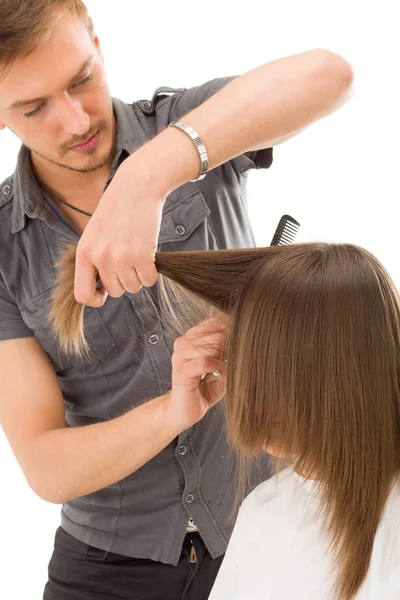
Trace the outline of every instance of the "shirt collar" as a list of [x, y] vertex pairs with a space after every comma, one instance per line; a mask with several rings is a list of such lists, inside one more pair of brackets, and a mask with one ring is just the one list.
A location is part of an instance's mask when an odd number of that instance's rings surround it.
[[[15, 171], [13, 175], [13, 196], [12, 233], [17, 233], [25, 227], [27, 216], [34, 219], [39, 217], [45, 208], [44, 197], [33, 174], [30, 158], [30, 151], [26, 146], [22, 145], [19, 152]], [[132, 105], [127, 104], [116, 98], [112, 98], [113, 109], [116, 119], [116, 145], [114, 158], [106, 186], [109, 184], [122, 161], [146, 142], [145, 134], [137, 119]]]

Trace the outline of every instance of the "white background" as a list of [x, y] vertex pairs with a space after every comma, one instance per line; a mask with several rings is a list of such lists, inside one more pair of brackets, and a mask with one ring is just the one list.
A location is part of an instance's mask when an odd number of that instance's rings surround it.
[[[270, 171], [251, 172], [248, 192], [251, 217], [258, 245], [268, 245], [280, 216], [287, 212], [302, 223], [298, 241], [318, 240], [356, 243], [372, 251], [383, 263], [400, 287], [400, 266], [398, 258], [399, 196], [398, 168], [400, 47], [394, 0], [369, 1], [269, 0], [238, 2], [234, 0], [217, 0], [156, 2], [112, 1], [87, 0], [87, 4], [101, 41], [112, 95], [127, 101], [149, 98], [158, 86], [189, 87], [216, 77], [242, 73], [270, 60], [318, 47], [327, 48], [344, 56], [353, 66], [356, 76], [354, 97], [345, 107], [275, 150], [275, 161]], [[45, 503], [31, 492], [0, 430], [0, 573], [0, 598], [7, 600], [41, 600], [55, 532], [60, 520], [60, 506]], [[19, 143], [9, 131], [0, 132], [0, 182], [13, 171]]]

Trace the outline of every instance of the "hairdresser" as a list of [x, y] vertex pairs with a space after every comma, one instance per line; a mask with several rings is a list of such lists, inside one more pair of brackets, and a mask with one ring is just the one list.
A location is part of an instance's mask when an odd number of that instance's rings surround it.
[[[0, 129], [9, 128], [22, 142], [15, 171], [0, 187], [0, 423], [30, 487], [45, 501], [62, 505], [61, 525], [57, 531], [44, 600], [88, 600], [148, 598], [160, 600], [207, 599], [233, 528], [234, 461], [225, 439], [221, 407], [191, 411], [187, 388], [172, 409], [170, 389], [173, 340], [166, 335], [159, 305], [155, 252], [254, 246], [245, 206], [247, 170], [270, 167], [273, 147], [335, 110], [349, 98], [353, 74], [345, 59], [327, 50], [318, 49], [275, 60], [235, 78], [216, 79], [190, 89], [158, 88], [150, 99], [127, 104], [111, 96], [107, 83], [100, 43], [82, 0], [2, 0], [0, 7]], [[55, 266], [65, 244], [77, 243], [75, 298], [85, 307], [83, 324], [91, 352], [79, 356], [64, 351], [49, 327], [50, 292], [54, 284]], [[200, 364], [196, 366], [211, 378], [223, 377], [223, 363]], [[253, 486], [267, 477], [269, 465], [266, 459], [252, 477]], [[221, 327], [215, 326], [201, 335], [221, 336]]]

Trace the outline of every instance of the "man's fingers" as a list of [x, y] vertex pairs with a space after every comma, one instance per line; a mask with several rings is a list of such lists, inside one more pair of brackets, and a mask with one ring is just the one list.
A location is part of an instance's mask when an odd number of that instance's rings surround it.
[[157, 281], [158, 275], [155, 265], [155, 253], [143, 252], [133, 252], [131, 245], [124, 248], [121, 242], [121, 246], [118, 251], [110, 249], [109, 253], [104, 253], [100, 260], [106, 268], [111, 268], [117, 275], [122, 284], [127, 291], [135, 290], [131, 293], [137, 292], [141, 286], [150, 287]]
[[118, 277], [124, 289], [125, 290], [130, 293], [135, 293], [139, 292], [142, 287], [142, 283], [139, 278], [136, 271], [133, 267], [129, 267], [122, 270], [118, 273]]
[[225, 332], [228, 321], [228, 316], [222, 313], [217, 313], [216, 315], [202, 322], [188, 330], [185, 335], [188, 339], [194, 339], [198, 337], [201, 337], [206, 334], [216, 332]]
[[224, 340], [224, 332], [218, 332], [217, 333], [209, 334], [205, 336], [198, 336], [195, 338], [188, 338], [184, 336], [177, 338], [174, 343], [174, 354], [182, 356], [188, 359], [200, 355], [205, 355], [220, 356]]
[[[120, 252], [117, 258], [105, 251], [101, 252], [96, 260], [90, 257], [88, 251], [78, 245], [76, 256], [75, 285], [74, 291], [77, 302], [90, 306], [99, 307], [104, 303], [104, 291], [109, 295], [115, 298], [122, 296], [125, 292], [136, 293], [144, 286], [150, 287], [156, 283], [158, 275], [153, 259], [147, 257], [138, 259]], [[104, 289], [102, 294], [96, 290], [96, 277], [97, 273], [101, 281]], [[140, 265], [140, 275], [138, 268], [135, 268], [135, 264]]]
[[154, 262], [154, 258], [148, 262], [140, 262], [136, 265], [136, 269], [138, 278], [143, 286], [147, 287], [151, 287], [157, 282], [159, 274], [156, 269]]
[[94, 307], [99, 307], [103, 305], [105, 300], [104, 292], [100, 290], [96, 290], [97, 276], [97, 269], [85, 256], [77, 252], [76, 259], [76, 263], [74, 283], [74, 292], [75, 298], [78, 303]]
[[125, 293], [125, 289], [120, 280], [118, 276], [114, 271], [110, 271], [102, 268], [99, 272], [99, 277], [101, 282], [103, 286], [111, 297], [117, 298], [121, 296]]
[[[183, 361], [174, 369], [173, 382], [176, 385], [188, 385], [192, 380], [194, 384], [198, 384], [203, 374], [207, 373], [205, 380], [208, 384], [209, 380], [217, 379], [221, 381], [222, 384], [226, 382], [227, 364], [217, 358], [209, 356], [198, 356], [192, 360]], [[220, 375], [212, 375], [215, 371], [219, 371]]]

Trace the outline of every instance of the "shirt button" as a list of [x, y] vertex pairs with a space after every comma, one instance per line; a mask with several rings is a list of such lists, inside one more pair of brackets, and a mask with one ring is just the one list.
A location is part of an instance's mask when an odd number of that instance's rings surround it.
[[3, 195], [7, 196], [8, 195], [9, 195], [11, 191], [11, 186], [7, 184], [3, 186], [2, 191]]
[[146, 100], [142, 101], [141, 100], [140, 104], [142, 108], [149, 109], [151, 106], [151, 102]]
[[192, 494], [188, 494], [186, 497], [186, 503], [190, 504], [191, 503], [194, 501], [194, 495]]
[[158, 336], [154, 334], [155, 335], [150, 336], [149, 340], [150, 344], [155, 345], [159, 342], [159, 338]]
[[178, 225], [176, 228], [176, 232], [179, 236], [183, 236], [186, 232], [186, 228], [182, 225]]
[[187, 447], [185, 445], [181, 445], [180, 447], [179, 445], [178, 451], [179, 455], [184, 456], [187, 452]]

